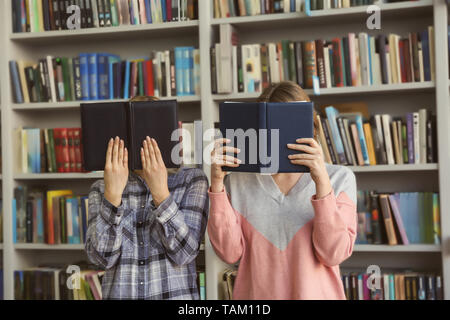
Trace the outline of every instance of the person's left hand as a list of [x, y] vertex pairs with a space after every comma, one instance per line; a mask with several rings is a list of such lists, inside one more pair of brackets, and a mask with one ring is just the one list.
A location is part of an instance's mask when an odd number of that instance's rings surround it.
[[143, 147], [141, 147], [141, 159], [143, 170], [143, 175], [152, 195], [153, 201], [157, 207], [166, 199], [170, 196], [167, 182], [168, 178], [168, 174], [157, 143], [155, 139], [151, 139], [147, 136], [143, 143]]
[[316, 198], [322, 198], [329, 194], [332, 189], [331, 184], [323, 157], [322, 148], [317, 142], [317, 141], [311, 138], [302, 138], [295, 141], [299, 144], [288, 144], [287, 147], [293, 150], [304, 152], [287, 156], [292, 164], [305, 166], [309, 168], [312, 180], [316, 183]]

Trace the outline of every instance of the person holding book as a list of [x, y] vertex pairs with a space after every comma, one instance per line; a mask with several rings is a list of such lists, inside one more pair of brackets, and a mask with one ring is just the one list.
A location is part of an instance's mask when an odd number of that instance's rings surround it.
[[[357, 224], [356, 201], [356, 186], [355, 177], [351, 170], [345, 167], [325, 164], [320, 145], [313, 139], [300, 137], [295, 143], [287, 144], [288, 148], [300, 152], [289, 156], [291, 163], [308, 167], [311, 173], [279, 173], [271, 175], [264, 175], [252, 173], [231, 173], [226, 175], [222, 167], [239, 167], [240, 160], [227, 154], [238, 154], [240, 150], [226, 145], [230, 140], [218, 139], [212, 152], [210, 199], [210, 214], [208, 226], [209, 237], [215, 251], [221, 259], [230, 264], [239, 263], [238, 271], [232, 299], [346, 299], [338, 265], [351, 255], [356, 237]], [[310, 101], [301, 87], [292, 82], [282, 82], [268, 87], [259, 98], [259, 102], [279, 102]]]
[[93, 183], [89, 196], [89, 221], [85, 248], [90, 261], [106, 270], [102, 283], [103, 299], [199, 299], [196, 278], [196, 259], [206, 229], [208, 210], [208, 181], [203, 171], [195, 168], [183, 168], [169, 176], [161, 155], [157, 142], [148, 136], [144, 141], [140, 153], [143, 170], [128, 171], [128, 152], [124, 145], [124, 141], [117, 137], [110, 140], [107, 149], [104, 173], [104, 179]]

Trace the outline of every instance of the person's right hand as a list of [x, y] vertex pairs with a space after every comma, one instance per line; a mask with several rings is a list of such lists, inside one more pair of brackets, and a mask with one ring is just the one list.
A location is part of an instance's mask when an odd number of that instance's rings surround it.
[[236, 154], [241, 151], [237, 148], [227, 146], [223, 146], [224, 143], [230, 143], [231, 141], [229, 139], [221, 138], [216, 140], [215, 141], [214, 148], [211, 154], [211, 191], [216, 193], [222, 192], [224, 187], [223, 182], [225, 176], [225, 172], [222, 169], [223, 166], [234, 167], [238, 167], [241, 162], [240, 160], [232, 156], [226, 155], [226, 153], [232, 153]]
[[128, 169], [128, 153], [127, 148], [124, 147], [124, 141], [117, 137], [114, 139], [111, 138], [108, 144], [104, 173], [105, 192], [104, 195], [109, 202], [116, 207], [120, 206], [122, 198], [122, 194], [127, 184], [129, 172]]

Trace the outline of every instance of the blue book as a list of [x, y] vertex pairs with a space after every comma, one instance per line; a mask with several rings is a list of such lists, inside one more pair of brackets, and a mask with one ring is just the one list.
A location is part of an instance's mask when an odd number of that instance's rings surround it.
[[394, 281], [395, 279], [393, 274], [389, 274], [389, 300], [396, 300], [395, 293], [395, 283]]
[[175, 67], [176, 87], [176, 92], [177, 96], [182, 96], [184, 95], [183, 76], [182, 68], [183, 52], [183, 48], [181, 47], [175, 47], [174, 51], [175, 57]]
[[251, 8], [252, 10], [252, 6], [251, 1], [253, 0], [244, 0], [245, 2], [245, 7], [246, 15], [249, 16], [250, 16], [252, 11]]
[[152, 23], [152, 19], [151, 8], [150, 0], [145, 0], [146, 17], [148, 22], [148, 23]]
[[427, 225], [425, 214], [425, 195], [423, 192], [419, 192], [418, 194], [417, 192], [417, 203], [416, 205], [418, 213], [418, 234], [419, 242], [417, 243], [427, 243], [426, 238], [425, 231], [428, 224]]
[[81, 220], [83, 233], [82, 234], [82, 238], [85, 242], [87, 229], [88, 223], [88, 217], [87, 215], [88, 211], [88, 207], [86, 206], [88, 198], [87, 196], [80, 198], [81, 214]]
[[189, 61], [188, 59], [189, 65], [189, 90], [186, 89], [186, 92], [191, 95], [195, 95], [194, 75], [194, 49], [193, 47], [189, 47], [188, 49], [189, 53]]
[[368, 153], [367, 144], [364, 133], [362, 117], [360, 114], [355, 117], [355, 121], [358, 132], [358, 134], [360, 142], [362, 154], [364, 160], [364, 164], [366, 165], [370, 165]]
[[133, 1], [128, 1], [129, 5], [130, 17], [130, 22], [132, 25], [136, 25], [137, 23], [136, 19], [135, 18]]
[[325, 108], [326, 114], [330, 125], [332, 138], [335, 143], [336, 151], [338, 155], [339, 160], [339, 164], [344, 165], [348, 165], [344, 149], [343, 142], [340, 135], [337, 123], [337, 118], [339, 115], [339, 113], [337, 109], [331, 106]]
[[71, 244], [77, 244], [81, 243], [80, 238], [79, 228], [78, 219], [79, 221], [78, 215], [79, 217], [78, 208], [78, 203], [77, 198], [67, 198], [66, 201], [66, 210], [70, 208], [71, 212], [70, 213], [70, 218], [69, 216], [67, 217], [71, 219], [72, 228], [71, 233], [69, 229], [68, 239], [68, 243]]
[[13, 198], [12, 203], [12, 223], [13, 239], [13, 243], [17, 243], [17, 209], [16, 200], [17, 199]]
[[420, 36], [422, 47], [423, 58], [424, 76], [424, 80], [427, 81], [431, 81], [431, 74], [430, 59], [429, 44], [429, 40], [428, 31], [426, 30], [422, 32], [421, 31]]
[[369, 71], [370, 81], [369, 85], [373, 85], [374, 84], [373, 79], [372, 60], [371, 38], [373, 37], [369, 36], [367, 37], [368, 41], [368, 47], [369, 65]]
[[129, 93], [130, 75], [130, 61], [128, 60], [126, 60], [125, 65], [125, 74], [124, 79], [123, 98], [125, 99], [129, 99]]
[[182, 66], [183, 80], [183, 95], [189, 95], [191, 90], [190, 87], [190, 70], [189, 72], [190, 48], [188, 47], [184, 47], [183, 50]]
[[[309, 172], [309, 168], [292, 164], [288, 156], [299, 152], [287, 148], [288, 143], [295, 144], [297, 138], [313, 138], [313, 102], [294, 102], [286, 103], [264, 102], [235, 103], [225, 102], [219, 105], [220, 129], [223, 136], [231, 140], [233, 146], [242, 150], [236, 157], [242, 161], [238, 168], [223, 167], [227, 171], [269, 173], [286, 172]], [[249, 133], [248, 138], [242, 139], [229, 134], [237, 130]]]
[[294, 0], [290, 0], [290, 12], [295, 12], [296, 10], [295, 2], [297, 1]]
[[399, 193], [400, 214], [401, 214], [407, 236], [410, 244], [420, 244], [420, 218], [419, 214], [422, 209], [418, 207], [419, 197], [419, 193]]
[[17, 62], [15, 61], [9, 61], [10, 76], [13, 84], [14, 100], [15, 103], [23, 103], [24, 101], [22, 89], [20, 80], [19, 75]]
[[43, 204], [43, 199], [44, 198], [40, 197], [36, 199], [36, 206], [37, 226], [37, 238], [39, 243], [44, 243], [44, 223]]
[[162, 16], [163, 22], [167, 22], [167, 14], [166, 1], [162, 0], [161, 2]]
[[99, 85], [98, 81], [99, 77], [98, 68], [98, 54], [96, 53], [92, 53], [88, 54], [88, 59], [89, 81], [89, 99], [92, 100], [98, 100], [99, 98]]
[[89, 81], [89, 61], [88, 54], [83, 53], [79, 55], [80, 68], [81, 88], [81, 100], [89, 100], [90, 95], [89, 90], [90, 86]]
[[109, 76], [108, 71], [109, 73], [108, 55], [106, 54], [98, 54], [98, 63], [97, 72], [98, 76], [97, 80], [98, 86], [98, 99], [104, 100], [109, 98], [109, 86], [108, 79], [109, 81]]

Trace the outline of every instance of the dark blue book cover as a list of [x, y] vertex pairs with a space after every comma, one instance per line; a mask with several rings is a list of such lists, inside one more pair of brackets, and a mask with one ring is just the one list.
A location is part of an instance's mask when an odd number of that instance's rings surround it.
[[[291, 143], [295, 144], [297, 138], [313, 138], [313, 103], [307, 102], [278, 103], [274, 102], [246, 103], [228, 103], [220, 103], [220, 131], [224, 137], [232, 140], [231, 146], [238, 147], [242, 152], [236, 157], [243, 162], [238, 168], [223, 167], [227, 171], [271, 173], [284, 172], [309, 172], [308, 167], [292, 165], [287, 155], [299, 153], [288, 148], [287, 144]], [[227, 130], [240, 130], [241, 134], [245, 133], [245, 138], [238, 139], [237, 135], [231, 136], [229, 132], [227, 137]]]
[[431, 81], [431, 76], [430, 59], [429, 44], [429, 40], [428, 31], [426, 30], [422, 32], [421, 31], [420, 35], [422, 46], [423, 59], [424, 75], [424, 80], [427, 81]]

